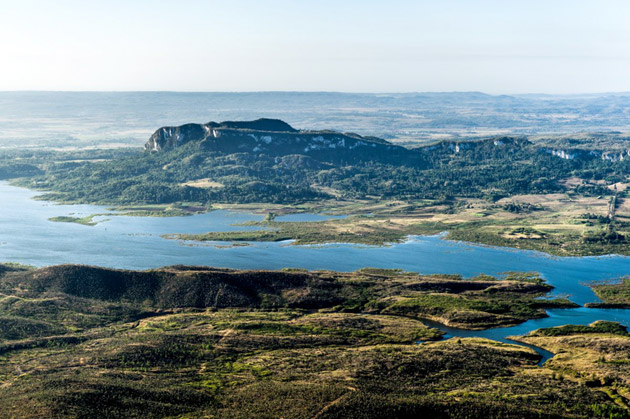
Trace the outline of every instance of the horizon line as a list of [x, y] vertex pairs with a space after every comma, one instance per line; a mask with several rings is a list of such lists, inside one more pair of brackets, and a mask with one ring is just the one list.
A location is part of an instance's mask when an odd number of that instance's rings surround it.
[[163, 93], [186, 94], [286, 94], [333, 94], [356, 95], [399, 95], [446, 94], [478, 94], [497, 97], [504, 96], [592, 96], [617, 95], [630, 95], [630, 91], [604, 91], [561, 93], [530, 92], [522, 93], [489, 93], [477, 90], [464, 90], [418, 91], [384, 91], [380, 92], [360, 91], [318, 90], [57, 90], [35, 89], [18, 89], [14, 90], [0, 90], [0, 94], [3, 93]]

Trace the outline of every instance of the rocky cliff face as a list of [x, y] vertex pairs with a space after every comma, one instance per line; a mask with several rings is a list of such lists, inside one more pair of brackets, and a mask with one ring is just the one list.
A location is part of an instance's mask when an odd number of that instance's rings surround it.
[[620, 162], [630, 158], [630, 150], [615, 150], [611, 151], [601, 150], [567, 149], [558, 149], [542, 148], [543, 151], [563, 159], [570, 160], [583, 160], [596, 159], [607, 160], [615, 162]]
[[163, 127], [157, 130], [150, 138], [144, 147], [148, 151], [156, 152], [171, 150], [192, 141], [201, 141], [210, 138], [219, 138], [227, 130], [233, 131], [279, 133], [294, 133], [299, 131], [282, 121], [271, 119], [260, 119], [253, 121], [225, 121], [220, 123], [212, 122], [205, 124], [186, 124], [181, 126], [169, 127]]
[[145, 145], [145, 150], [153, 152], [157, 152], [171, 150], [191, 141], [198, 141], [204, 138], [206, 131], [205, 126], [200, 124], [187, 124], [182, 126], [172, 127], [163, 127], [159, 129], [153, 134]]
[[587, 150], [574, 148], [567, 149], [539, 147], [526, 139], [509, 137], [493, 138], [475, 141], [443, 141], [432, 145], [409, 149], [392, 144], [382, 139], [326, 130], [322, 131], [301, 131], [280, 120], [270, 119], [260, 119], [253, 121], [238, 121], [210, 122], [206, 124], [187, 124], [180, 126], [159, 128], [150, 138], [144, 147], [147, 152], [167, 152], [192, 142], [197, 143], [201, 151], [209, 151], [230, 154], [238, 153], [261, 154], [273, 156], [305, 156], [320, 162], [353, 164], [353, 162], [371, 160], [388, 163], [422, 166], [431, 160], [449, 158], [455, 155], [464, 154], [473, 159], [498, 158], [511, 158], [519, 153], [548, 153], [560, 159], [571, 160], [586, 160], [597, 159], [620, 161], [630, 158], [630, 151]]
[[403, 147], [394, 145], [382, 139], [332, 131], [299, 131], [282, 121], [270, 119], [260, 119], [255, 121], [227, 121], [219, 123], [213, 122], [205, 124], [188, 124], [176, 127], [162, 127], [153, 134], [145, 146], [145, 150], [151, 152], [166, 152], [191, 142], [196, 142], [202, 150], [229, 153], [253, 153], [279, 156], [294, 155], [305, 155], [321, 161], [345, 161], [350, 162], [354, 160], [385, 160], [399, 163], [406, 160], [419, 160], [420, 155]]

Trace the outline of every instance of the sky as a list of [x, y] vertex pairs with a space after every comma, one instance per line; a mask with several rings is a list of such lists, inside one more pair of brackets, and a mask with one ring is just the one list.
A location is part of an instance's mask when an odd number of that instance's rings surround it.
[[444, 91], [481, 91], [494, 94], [525, 93], [577, 93], [630, 91], [630, 1], [624, 0], [320, 0], [54, 0], [0, 0], [0, 90], [158, 91], [302, 91], [389, 92]]

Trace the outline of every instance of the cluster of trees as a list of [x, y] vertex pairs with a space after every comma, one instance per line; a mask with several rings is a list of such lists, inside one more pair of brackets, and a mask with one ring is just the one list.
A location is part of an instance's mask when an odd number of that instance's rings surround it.
[[[571, 176], [613, 182], [626, 179], [630, 162], [615, 162], [599, 159], [563, 159], [545, 152], [531, 144], [508, 141], [499, 145], [489, 140], [455, 150], [445, 144], [414, 150], [419, 159], [407, 159], [399, 164], [376, 157], [372, 160], [359, 159], [347, 162], [326, 161], [323, 157], [318, 160], [305, 156], [288, 156], [261, 154], [252, 151], [233, 153], [205, 150], [196, 143], [191, 143], [169, 152], [151, 154], [147, 153], [123, 154], [107, 161], [81, 160], [52, 161], [38, 165], [44, 173], [30, 173], [25, 185], [54, 192], [53, 198], [66, 201], [119, 204], [151, 204], [183, 201], [244, 203], [254, 202], [294, 203], [328, 197], [323, 191], [333, 189], [338, 196], [350, 199], [372, 197], [390, 199], [437, 199], [448, 200], [454, 197], [476, 197], [495, 201], [506, 196], [527, 193], [551, 193], [564, 191], [565, 187], [558, 180]], [[186, 183], [198, 179], [208, 179], [221, 186], [197, 187]], [[590, 194], [605, 194], [605, 188], [586, 184], [582, 189]]]

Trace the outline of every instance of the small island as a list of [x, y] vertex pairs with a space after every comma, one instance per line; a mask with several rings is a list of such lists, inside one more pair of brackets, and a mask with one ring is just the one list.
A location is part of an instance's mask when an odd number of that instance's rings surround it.
[[91, 215], [84, 217], [62, 216], [58, 216], [50, 218], [49, 217], [49, 221], [55, 222], [74, 223], [83, 225], [88, 226], [94, 226], [99, 223], [93, 220], [97, 215]]

